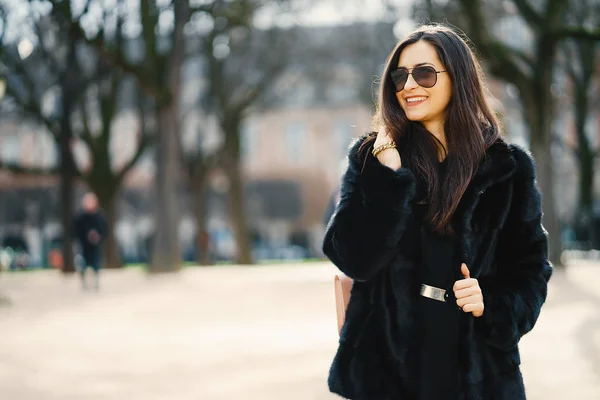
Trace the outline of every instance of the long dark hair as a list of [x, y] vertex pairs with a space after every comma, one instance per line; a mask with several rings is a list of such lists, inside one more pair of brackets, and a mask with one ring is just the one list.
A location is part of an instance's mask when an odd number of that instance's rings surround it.
[[[398, 145], [403, 166], [408, 166], [426, 182], [426, 194], [424, 200], [428, 205], [427, 218], [436, 232], [449, 234], [453, 232], [451, 221], [462, 197], [485, 154], [486, 149], [496, 141], [500, 134], [500, 123], [486, 101], [487, 88], [481, 67], [468, 44], [458, 33], [443, 25], [423, 25], [410, 33], [398, 43], [387, 59], [379, 91], [379, 97], [374, 123], [376, 130], [383, 125]], [[395, 87], [390, 76], [390, 71], [397, 68], [401, 52], [409, 45], [421, 40], [425, 41], [434, 46], [441, 61], [450, 78], [452, 90], [450, 99], [445, 115], [444, 129], [448, 148], [444, 149], [447, 157], [447, 171], [443, 181], [438, 174], [438, 155], [441, 144], [435, 136], [429, 133], [421, 123], [409, 121], [397, 100]], [[364, 143], [365, 148], [374, 140], [375, 134]]]

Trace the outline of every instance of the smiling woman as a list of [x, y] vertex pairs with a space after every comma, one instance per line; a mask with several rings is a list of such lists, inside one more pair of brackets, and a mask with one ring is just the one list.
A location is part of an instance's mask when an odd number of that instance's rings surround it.
[[484, 96], [485, 82], [478, 62], [464, 38], [446, 26], [423, 26], [406, 36], [389, 54], [381, 82], [375, 125], [377, 130], [357, 140], [348, 153], [348, 167], [342, 181], [340, 199], [326, 232], [322, 250], [340, 270], [354, 281], [340, 337], [339, 347], [330, 370], [329, 390], [351, 400], [464, 400], [468, 399], [525, 400], [518, 347], [519, 339], [533, 328], [547, 295], [547, 284], [552, 270], [547, 258], [547, 235], [541, 224], [541, 202], [535, 178], [535, 164], [527, 152], [500, 139], [500, 125]]
[[427, 130], [435, 135], [446, 148], [443, 132], [443, 126], [445, 119], [445, 111], [450, 101], [452, 88], [450, 80], [438, 56], [434, 46], [425, 41], [419, 41], [411, 45], [407, 46], [401, 54], [397, 71], [391, 71], [391, 76], [396, 88], [398, 101], [410, 121], [420, 121]]
[[[431, 27], [418, 29], [397, 45], [390, 55], [384, 71], [375, 121], [375, 125], [384, 129], [394, 143], [405, 143], [401, 150], [406, 161], [422, 179], [427, 188], [426, 200], [429, 205], [427, 213], [435, 231], [449, 233], [453, 230], [450, 221], [470, 181], [487, 149], [498, 139], [500, 132], [499, 122], [486, 100], [484, 77], [480, 66], [466, 42], [458, 34], [447, 28]], [[448, 154], [447, 171], [442, 181], [439, 173], [438, 162], [445, 159]], [[374, 145], [380, 145], [386, 136], [380, 134]], [[449, 152], [451, 147], [462, 151]], [[363, 147], [373, 142], [366, 140]], [[390, 154], [383, 154], [383, 159], [388, 158]], [[445, 196], [438, 196], [441, 191]]]

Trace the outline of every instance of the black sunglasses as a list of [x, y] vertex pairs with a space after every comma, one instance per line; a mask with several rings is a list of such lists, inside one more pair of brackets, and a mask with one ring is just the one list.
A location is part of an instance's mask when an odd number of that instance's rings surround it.
[[433, 66], [420, 66], [412, 69], [412, 73], [405, 68], [401, 68], [391, 71], [390, 75], [396, 89], [396, 93], [403, 90], [409, 75], [412, 75], [416, 83], [423, 88], [432, 88], [437, 82], [437, 77], [439, 73], [447, 72], [445, 70], [441, 71], [437, 71]]

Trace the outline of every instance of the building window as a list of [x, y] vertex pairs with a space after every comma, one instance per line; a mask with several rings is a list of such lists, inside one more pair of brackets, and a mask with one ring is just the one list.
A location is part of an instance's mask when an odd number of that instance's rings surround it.
[[285, 132], [285, 136], [286, 154], [288, 155], [288, 159], [293, 162], [299, 162], [304, 154], [306, 154], [306, 148], [307, 142], [306, 133], [306, 128], [304, 124], [299, 122], [295, 122], [287, 125]]

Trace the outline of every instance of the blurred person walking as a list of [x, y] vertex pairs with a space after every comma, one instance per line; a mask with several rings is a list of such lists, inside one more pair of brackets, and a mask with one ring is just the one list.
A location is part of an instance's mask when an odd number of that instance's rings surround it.
[[99, 278], [102, 244], [104, 238], [106, 233], [106, 223], [104, 217], [99, 209], [97, 197], [93, 193], [89, 192], [84, 195], [81, 203], [82, 209], [75, 218], [74, 224], [75, 234], [77, 240], [80, 246], [83, 260], [80, 271], [82, 286], [85, 289], [89, 288], [86, 279], [86, 271], [88, 267], [91, 267], [94, 273], [94, 289], [99, 290]]
[[528, 152], [500, 138], [501, 128], [486, 99], [484, 78], [479, 64], [465, 40], [452, 30], [440, 25], [426, 25], [407, 35], [389, 55], [381, 82], [375, 126], [378, 131], [360, 137], [349, 149], [349, 164], [341, 183], [341, 197], [325, 235], [323, 250], [333, 263], [354, 281], [337, 351], [328, 376], [329, 390], [351, 400], [526, 400], [518, 347], [519, 339], [533, 328], [545, 301], [552, 269], [548, 259], [547, 233], [541, 224], [542, 210], [533, 161]]

